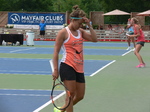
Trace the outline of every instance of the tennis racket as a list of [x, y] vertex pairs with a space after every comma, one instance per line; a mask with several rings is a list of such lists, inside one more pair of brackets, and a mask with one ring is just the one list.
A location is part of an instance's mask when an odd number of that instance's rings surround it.
[[[60, 110], [64, 110], [69, 106], [71, 101], [71, 97], [70, 92], [64, 84], [58, 79], [57, 79], [53, 81], [53, 86], [51, 92], [51, 99], [54, 106], [55, 107]], [[50, 62], [50, 67], [51, 65], [52, 72], [54, 72], [53, 61], [52, 60], [48, 61]]]

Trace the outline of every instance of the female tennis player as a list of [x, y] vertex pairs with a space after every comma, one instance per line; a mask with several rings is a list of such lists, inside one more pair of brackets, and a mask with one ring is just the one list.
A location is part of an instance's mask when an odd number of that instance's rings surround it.
[[138, 19], [134, 18], [132, 18], [131, 21], [131, 23], [134, 27], [134, 33], [135, 34], [131, 35], [128, 36], [133, 38], [136, 37], [137, 38], [137, 42], [135, 48], [134, 54], [136, 55], [138, 59], [140, 64], [135, 67], [140, 68], [145, 67], [145, 64], [140, 54], [139, 53], [141, 49], [144, 45], [145, 41], [145, 38], [143, 32], [141, 28], [141, 24], [140, 26]]
[[[131, 19], [129, 18], [127, 23], [127, 27], [128, 31], [127, 34], [131, 35], [135, 34], [134, 33], [133, 27], [131, 23]], [[133, 38], [129, 38], [127, 35], [127, 39], [128, 47], [126, 50], [131, 50], [130, 43], [131, 39], [132, 40], [134, 47], [132, 50], [133, 52], [135, 49], [135, 39]]]
[[[53, 76], [53, 80], [55, 80], [59, 77], [59, 73], [60, 75], [61, 80], [71, 93], [71, 102], [67, 109], [62, 111], [63, 110], [57, 112], [65, 112], [63, 111], [69, 112], [73, 112], [73, 106], [81, 100], [83, 99], [85, 92], [85, 82], [83, 66], [84, 66], [83, 53], [83, 41], [86, 40], [94, 42], [97, 42], [97, 37], [95, 32], [90, 24], [89, 18], [88, 20], [86, 17], [86, 16], [85, 12], [78, 7], [78, 5], [74, 5], [76, 6], [73, 6], [73, 11], [70, 15], [70, 20], [71, 18], [70, 24], [66, 27], [59, 31], [58, 36], [57, 34], [54, 50], [53, 61], [54, 67], [54, 71], [52, 75]], [[60, 70], [58, 67], [59, 53], [62, 46], [63, 52], [63, 56], [60, 65]], [[88, 25], [90, 32], [91, 33], [88, 33], [81, 28], [82, 24], [82, 23], [86, 23]]]

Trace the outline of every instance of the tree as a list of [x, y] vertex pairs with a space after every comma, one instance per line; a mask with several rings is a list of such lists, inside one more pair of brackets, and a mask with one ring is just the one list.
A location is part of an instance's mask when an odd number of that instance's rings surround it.
[[103, 9], [101, 3], [101, 1], [99, 0], [82, 0], [82, 4], [84, 5], [83, 8], [85, 9], [82, 9], [88, 13], [92, 11], [102, 11]]
[[[0, 11], [19, 11], [36, 12], [61, 12], [72, 11], [72, 7], [75, 5], [79, 5], [79, 7], [83, 10], [84, 10], [88, 15], [90, 11], [102, 11], [106, 12], [111, 11], [115, 9], [119, 9], [130, 13], [131, 12], [142, 12], [148, 10], [150, 6], [150, 0], [0, 0]], [[109, 17], [112, 19], [113, 19], [113, 17]], [[119, 20], [122, 20], [122, 16], [121, 19]]]
[[53, 0], [52, 3], [53, 10], [56, 12], [62, 12], [62, 7], [63, 5], [61, 4], [65, 3], [61, 0]]
[[1, 4], [0, 5], [0, 10], [3, 11], [20, 11], [24, 10], [23, 11], [33, 12], [37, 11], [35, 12], [51, 12], [49, 11], [53, 12], [53, 8], [51, 7], [52, 5], [52, 0], [0, 0]]
[[[66, 12], [67, 11], [71, 12], [72, 11], [72, 7], [75, 5], [77, 5], [81, 6], [82, 3], [81, 0], [56, 0], [58, 1], [54, 0], [54, 2], [52, 3], [57, 4], [61, 4], [60, 8], [61, 12]], [[58, 2], [58, 3], [55, 2], [59, 1]]]

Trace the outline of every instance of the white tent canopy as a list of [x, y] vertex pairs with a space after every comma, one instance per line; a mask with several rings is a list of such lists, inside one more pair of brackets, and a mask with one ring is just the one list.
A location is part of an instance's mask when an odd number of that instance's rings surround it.
[[148, 10], [141, 13], [136, 14], [139, 16], [150, 16], [150, 10]]
[[111, 11], [104, 14], [102, 15], [129, 15], [131, 14], [117, 9], [112, 11]]

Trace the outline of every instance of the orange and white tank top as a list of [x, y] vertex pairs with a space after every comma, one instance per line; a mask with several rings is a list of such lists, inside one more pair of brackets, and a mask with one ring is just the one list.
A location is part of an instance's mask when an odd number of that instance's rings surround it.
[[84, 64], [83, 59], [83, 40], [81, 32], [78, 30], [77, 29], [78, 35], [79, 36], [74, 36], [71, 32], [67, 26], [66, 29], [68, 33], [68, 37], [64, 42], [62, 46], [63, 54], [63, 56], [61, 62], [65, 63], [74, 68], [75, 71], [79, 73], [83, 73], [84, 72], [83, 68]]

